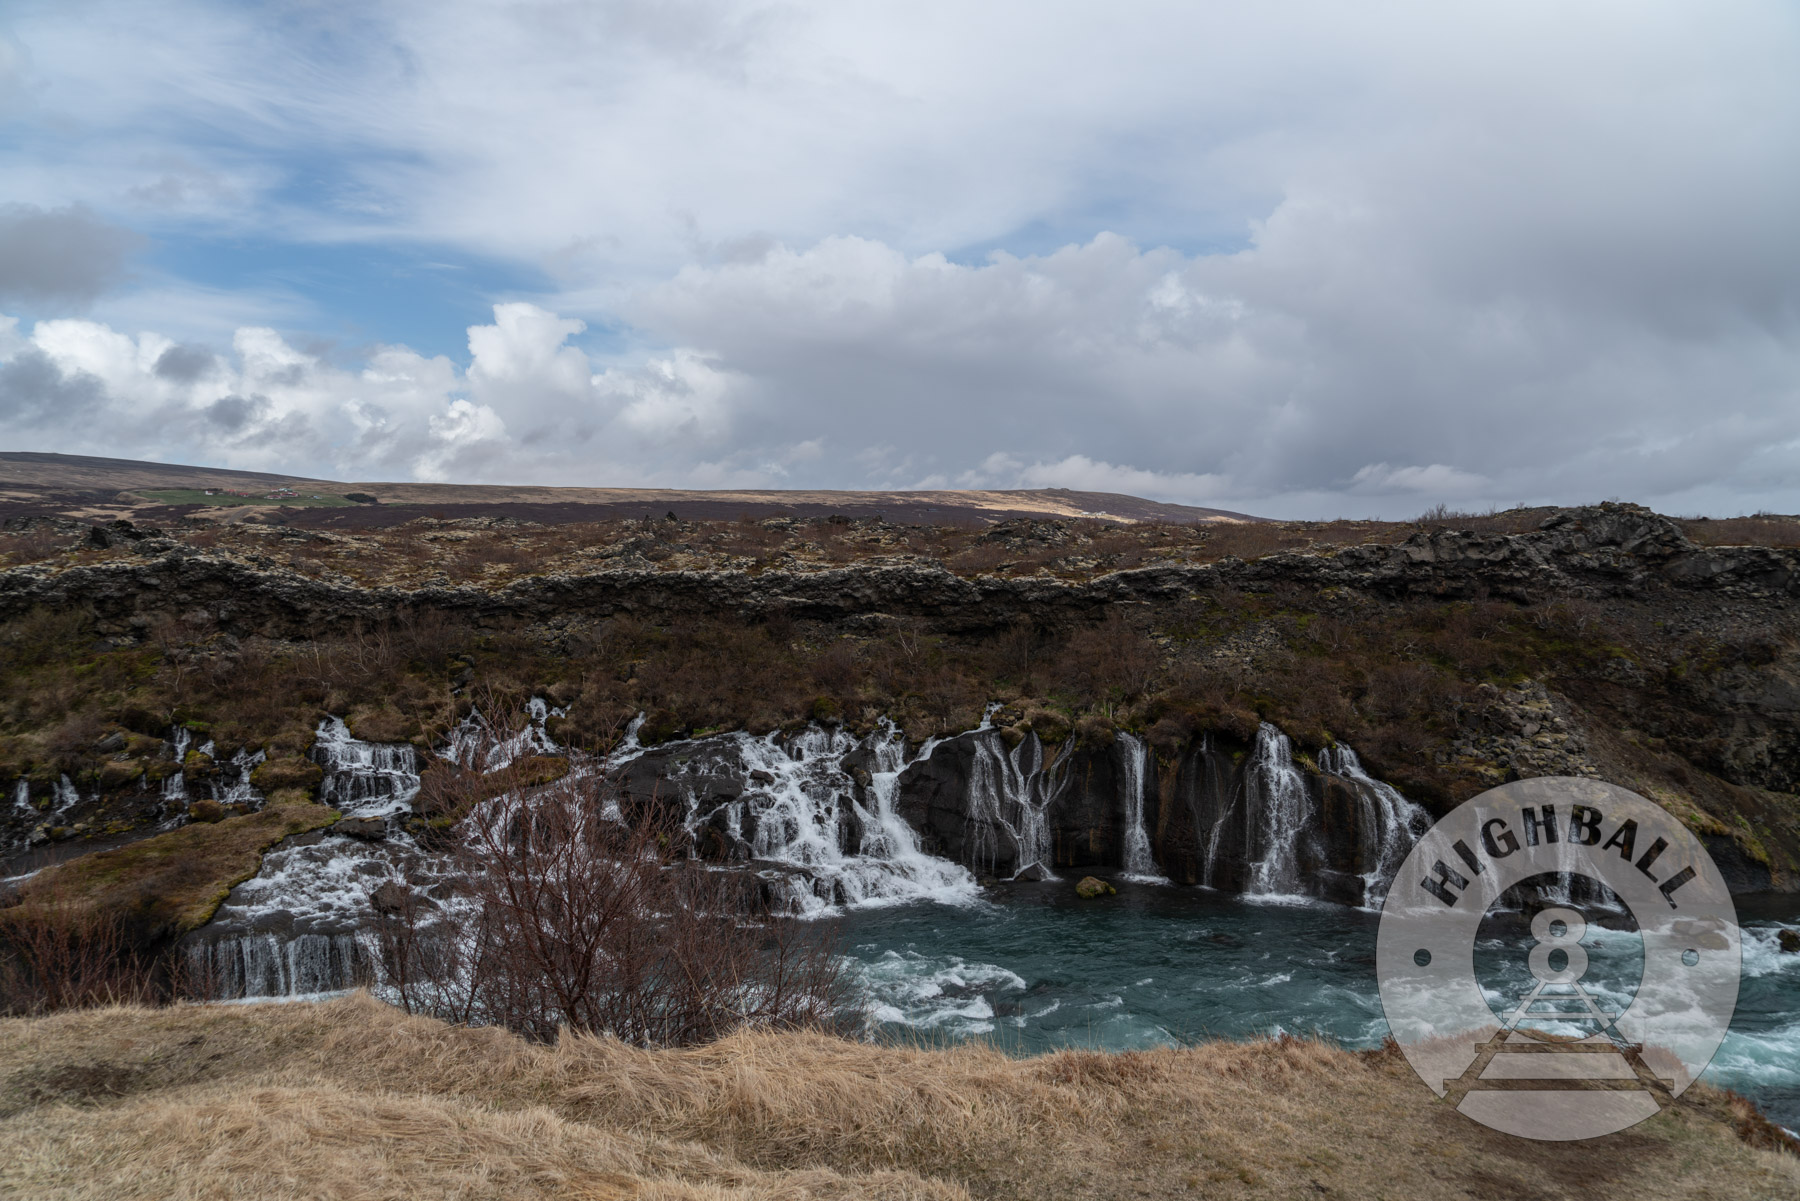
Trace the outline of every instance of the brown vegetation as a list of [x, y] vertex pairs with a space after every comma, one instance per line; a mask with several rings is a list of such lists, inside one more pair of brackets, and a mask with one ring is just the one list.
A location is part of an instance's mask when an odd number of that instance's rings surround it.
[[323, 806], [304, 801], [272, 803], [255, 813], [213, 823], [194, 823], [117, 849], [95, 852], [44, 869], [18, 885], [10, 906], [0, 909], [0, 929], [11, 927], [49, 911], [69, 914], [71, 920], [123, 924], [137, 944], [191, 931], [206, 922], [233, 887], [257, 872], [263, 852], [286, 837], [329, 824], [339, 815]]
[[1115, 1055], [1070, 1051], [1021, 1060], [975, 1044], [942, 1051], [874, 1046], [816, 1034], [743, 1032], [697, 1049], [650, 1051], [575, 1034], [538, 1046], [493, 1029], [457, 1028], [355, 997], [320, 1005], [103, 1010], [0, 1023], [0, 1190], [35, 1197], [527, 1197], [796, 1198], [1462, 1196], [1569, 1198], [1593, 1196], [1787, 1198], [1800, 1188], [1800, 1158], [1740, 1142], [1741, 1103], [1698, 1085], [1669, 1111], [1624, 1133], [1576, 1145], [1525, 1143], [1473, 1124], [1435, 1100], [1395, 1054], [1357, 1055], [1308, 1041], [1228, 1043]]
[[531, 795], [511, 790], [469, 816], [453, 894], [440, 903], [407, 885], [389, 884], [375, 900], [385, 977], [407, 1011], [498, 1024], [540, 1041], [553, 1041], [561, 1029], [606, 1034], [640, 1045], [686, 1045], [715, 1039], [739, 1026], [790, 1027], [827, 1024], [843, 1002], [842, 968], [831, 944], [788, 920], [766, 920], [741, 876], [714, 872], [680, 859], [685, 832], [649, 811], [626, 823], [607, 818], [606, 793], [593, 777], [563, 780]]

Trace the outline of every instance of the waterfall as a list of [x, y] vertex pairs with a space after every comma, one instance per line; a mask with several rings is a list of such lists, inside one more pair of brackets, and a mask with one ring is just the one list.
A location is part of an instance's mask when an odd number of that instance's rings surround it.
[[1244, 779], [1244, 797], [1250, 819], [1251, 843], [1249, 894], [1290, 895], [1303, 892], [1299, 844], [1315, 811], [1304, 777], [1292, 757], [1290, 739], [1275, 727], [1264, 722], [1259, 729]]
[[[449, 747], [445, 757], [467, 769], [491, 772], [507, 766], [519, 759], [537, 755], [560, 755], [564, 751], [549, 735], [544, 726], [549, 716], [565, 716], [565, 710], [553, 708], [541, 697], [534, 696], [528, 701], [525, 712], [526, 723], [522, 729], [509, 735], [497, 734], [479, 710], [472, 710], [451, 734]], [[627, 733], [632, 743], [643, 719], [641, 713]]]
[[1119, 732], [1116, 736], [1121, 766], [1121, 788], [1125, 818], [1122, 861], [1126, 879], [1149, 883], [1168, 883], [1158, 869], [1144, 825], [1145, 796], [1150, 783], [1148, 746], [1130, 733]]
[[1008, 752], [998, 734], [984, 729], [975, 741], [967, 801], [968, 820], [974, 835], [974, 858], [985, 860], [991, 871], [1000, 861], [1002, 849], [994, 844], [994, 829], [1003, 830], [1013, 843], [1015, 876], [1035, 866], [1047, 880], [1056, 878], [1050, 871], [1051, 851], [1046, 810], [1067, 785], [1067, 778], [1054, 761], [1046, 765], [1042, 745], [1035, 734], [1028, 735]]
[[1359, 800], [1358, 829], [1359, 859], [1363, 867], [1364, 905], [1374, 905], [1384, 896], [1392, 879], [1419, 836], [1431, 826], [1430, 818], [1423, 808], [1410, 801], [1391, 786], [1366, 774], [1355, 751], [1345, 744], [1323, 748], [1316, 759], [1321, 770], [1349, 782]]
[[176, 766], [174, 771], [164, 779], [161, 793], [165, 808], [164, 812], [185, 809], [189, 800], [185, 784], [184, 766], [187, 752], [192, 742], [192, 733], [185, 726], [175, 726], [171, 733], [170, 742], [172, 757]]
[[303, 934], [284, 939], [272, 933], [251, 933], [192, 942], [187, 946], [186, 967], [193, 989], [211, 999], [265, 998], [299, 996], [340, 990], [368, 980], [372, 973], [371, 957], [354, 934]]
[[405, 743], [387, 744], [366, 742], [353, 738], [341, 718], [329, 716], [319, 726], [311, 758], [326, 771], [318, 793], [320, 801], [353, 816], [384, 816], [406, 811], [420, 788], [419, 768], [413, 746]]
[[[949, 899], [974, 895], [975, 880], [962, 866], [923, 853], [916, 834], [895, 812], [898, 778], [906, 763], [905, 743], [887, 722], [863, 744], [841, 731], [810, 727], [787, 740], [737, 733], [706, 739], [720, 751], [688, 761], [670, 780], [684, 791], [690, 830], [718, 826], [766, 868], [764, 875], [786, 909], [801, 915], [820, 915], [835, 906], [889, 903], [930, 897]], [[708, 799], [702, 786], [721, 769], [749, 783], [737, 798], [719, 804]], [[858, 801], [856, 783], [844, 765], [845, 757], [862, 750], [868, 762], [867, 807]]]
[[21, 815], [35, 819], [39, 815], [30, 800], [30, 787], [28, 778], [22, 776], [17, 780], [14, 790], [14, 808]]
[[52, 816], [60, 815], [77, 805], [81, 800], [78, 790], [66, 774], [61, 774], [53, 790]]
[[244, 804], [259, 808], [265, 797], [251, 784], [251, 773], [265, 760], [266, 754], [261, 748], [252, 753], [240, 748], [231, 758], [232, 780], [226, 783], [225, 772], [221, 769], [220, 777], [212, 785], [213, 799], [225, 805]]

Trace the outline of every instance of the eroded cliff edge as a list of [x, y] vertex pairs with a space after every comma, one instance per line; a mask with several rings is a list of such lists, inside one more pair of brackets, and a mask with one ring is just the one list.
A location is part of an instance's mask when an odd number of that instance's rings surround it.
[[[171, 537], [136, 540], [135, 553], [108, 561], [26, 566], [0, 573], [0, 616], [14, 629], [54, 614], [81, 625], [90, 659], [129, 656], [152, 678], [160, 713], [115, 694], [80, 730], [15, 713], [6, 755], [32, 806], [63, 778], [123, 781], [140, 764], [80, 743], [174, 720], [220, 736], [222, 753], [266, 752], [265, 774], [305, 754], [308, 732], [330, 711], [374, 731], [430, 742], [483, 687], [519, 696], [543, 689], [567, 709], [562, 735], [602, 749], [641, 710], [651, 740], [813, 718], [862, 730], [890, 716], [914, 739], [971, 728], [983, 700], [1008, 702], [1015, 730], [1056, 746], [1098, 723], [1143, 739], [1159, 779], [1179, 780], [1210, 735], [1248, 747], [1262, 721], [1275, 723], [1308, 755], [1347, 740], [1362, 750], [1370, 771], [1436, 811], [1516, 774], [1600, 774], [1678, 810], [1728, 861], [1744, 887], [1794, 887], [1800, 876], [1800, 674], [1794, 614], [1800, 552], [1776, 546], [1700, 546], [1675, 522], [1633, 505], [1611, 504], [1549, 513], [1530, 531], [1506, 534], [1423, 528], [1402, 541], [1133, 568], [1082, 577], [961, 574], [928, 559], [757, 569], [663, 569], [635, 554], [474, 584], [368, 585], [327, 569], [297, 570], [272, 556]], [[295, 666], [403, 626], [412, 633], [391, 681]], [[251, 722], [225, 686], [195, 686], [189, 677], [292, 671], [291, 687]], [[989, 536], [1027, 546], [1059, 537], [1055, 523], [1023, 523]], [[755, 667], [768, 678], [746, 692], [717, 682]], [[274, 539], [317, 540], [302, 531], [274, 531]]]

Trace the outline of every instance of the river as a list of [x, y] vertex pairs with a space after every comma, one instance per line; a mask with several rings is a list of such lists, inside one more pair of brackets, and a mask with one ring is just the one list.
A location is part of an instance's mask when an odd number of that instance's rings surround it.
[[[878, 1035], [929, 1041], [982, 1038], [1021, 1053], [1070, 1046], [1122, 1049], [1277, 1034], [1317, 1035], [1351, 1048], [1377, 1047], [1386, 1033], [1373, 969], [1377, 914], [1324, 903], [1251, 900], [1207, 890], [1134, 883], [1120, 878], [1116, 896], [1083, 901], [1066, 882], [1005, 886], [970, 904], [922, 902], [856, 910], [831, 921], [842, 950], [854, 965], [867, 1024]], [[1731, 1031], [1703, 1079], [1751, 1096], [1780, 1125], [1800, 1131], [1800, 955], [1777, 950], [1778, 930], [1800, 928], [1800, 897], [1739, 898], [1744, 937], [1743, 981]], [[1629, 1000], [1642, 964], [1636, 932], [1594, 925], [1583, 940], [1591, 965], [1583, 985], [1616, 1005]], [[1477, 944], [1477, 973], [1496, 1013], [1514, 1001], [1529, 979], [1522, 954], [1506, 953], [1519, 942], [1491, 936]]]

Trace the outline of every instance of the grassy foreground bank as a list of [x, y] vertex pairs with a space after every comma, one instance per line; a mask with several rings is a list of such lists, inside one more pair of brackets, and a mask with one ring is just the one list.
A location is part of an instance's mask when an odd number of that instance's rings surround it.
[[1771, 1132], [1747, 1105], [1700, 1085], [1658, 1118], [1603, 1140], [1567, 1145], [1528, 1143], [1475, 1126], [1432, 1098], [1394, 1053], [1355, 1054], [1308, 1042], [1229, 1044], [1116, 1055], [1072, 1051], [1019, 1060], [977, 1045], [948, 1050], [883, 1048], [812, 1034], [739, 1034], [695, 1050], [646, 1051], [579, 1036], [542, 1048], [495, 1029], [467, 1029], [405, 1015], [363, 995], [320, 1004], [91, 1010], [0, 1022], [0, 1195], [25, 1197], [642, 1198], [1289, 1197], [1792, 1197], [1800, 1194], [1800, 1157], [1767, 1149]]

